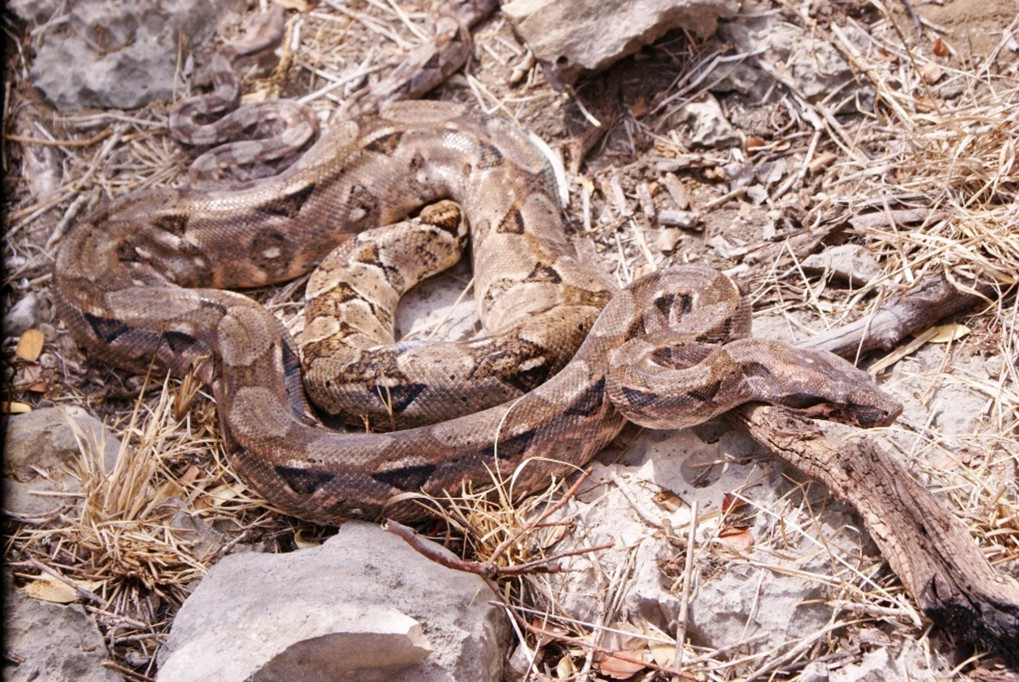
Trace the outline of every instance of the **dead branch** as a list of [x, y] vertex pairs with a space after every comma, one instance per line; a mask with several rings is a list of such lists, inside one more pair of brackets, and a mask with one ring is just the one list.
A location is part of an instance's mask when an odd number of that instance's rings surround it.
[[915, 481], [910, 473], [874, 443], [867, 440], [838, 441], [827, 438], [815, 424], [779, 408], [757, 405], [732, 412], [730, 419], [742, 427], [757, 441], [804, 473], [824, 484], [834, 496], [854, 506], [884, 557], [923, 612], [939, 627], [959, 638], [998, 653], [1012, 665], [1019, 665], [1019, 652], [1014, 645], [1019, 639], [1019, 583], [996, 573], [969, 536], [964, 526], [941, 505], [932, 493]]
[[930, 327], [940, 320], [963, 311], [995, 296], [993, 285], [985, 283], [967, 283], [964, 288], [956, 287], [941, 272], [923, 278], [908, 290], [890, 298], [872, 314], [845, 326], [816, 335], [800, 344], [804, 347], [828, 351], [849, 358], [859, 357], [873, 350], [890, 350], [907, 337]]

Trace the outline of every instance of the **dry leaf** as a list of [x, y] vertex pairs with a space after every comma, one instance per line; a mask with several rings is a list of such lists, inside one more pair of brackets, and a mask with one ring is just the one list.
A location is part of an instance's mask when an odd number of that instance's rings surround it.
[[[71, 585], [52, 576], [44, 574], [20, 588], [23, 592], [36, 599], [59, 604], [67, 604], [79, 601], [78, 591]], [[101, 581], [72, 581], [84, 590], [94, 592], [102, 583]]]
[[301, 13], [306, 13], [309, 9], [309, 3], [305, 0], [274, 0], [274, 4], [279, 5], [285, 9], [295, 10]]
[[647, 114], [650, 110], [645, 97], [641, 94], [630, 108], [630, 114], [637, 118], [641, 117]]
[[963, 324], [947, 324], [934, 327], [934, 334], [927, 341], [931, 343], [949, 343], [960, 339], [968, 335], [971, 330]]
[[647, 638], [647, 645], [653, 660], [656, 664], [662, 667], [667, 667], [673, 664], [676, 653], [676, 646], [672, 636], [666, 633], [652, 624], [645, 622], [641, 622], [640, 626]]
[[747, 506], [747, 502], [731, 493], [725, 493], [723, 497], [722, 506], [722, 513], [726, 515], [736, 512]]
[[[601, 674], [613, 679], [628, 679], [638, 672], [647, 668], [646, 664], [617, 658], [610, 653], [605, 655], [602, 659], [595, 662], [595, 666]], [[630, 659], [640, 660], [642, 653], [641, 649], [635, 650], [632, 649], [615, 652]]]
[[17, 356], [22, 359], [33, 362], [37, 360], [41, 354], [45, 339], [43, 334], [40, 330], [32, 328], [25, 331], [20, 337], [15, 351]]
[[[648, 666], [644, 662], [647, 649], [646, 636], [643, 629], [625, 621], [609, 624], [609, 630], [604, 632], [601, 641], [601, 645], [604, 649], [596, 654], [594, 659], [595, 667], [605, 676], [614, 679], [627, 679]], [[630, 659], [617, 658], [616, 655]]]
[[739, 550], [747, 550], [754, 546], [754, 539], [752, 534], [748, 528], [728, 525], [721, 529], [719, 533], [719, 540], [731, 548]]
[[243, 497], [247, 487], [240, 483], [233, 483], [221, 485], [208, 492], [210, 496], [215, 502], [215, 506], [219, 506], [223, 504]]
[[21, 402], [14, 401], [10, 402], [5, 401], [0, 404], [0, 412], [7, 414], [21, 414], [28, 413], [32, 411], [31, 405]]
[[177, 478], [178, 482], [183, 486], [189, 486], [194, 484], [200, 474], [202, 473], [200, 468], [196, 464], [191, 464], [182, 475]]
[[757, 150], [765, 146], [766, 142], [760, 137], [751, 135], [747, 137], [744, 143], [744, 149], [748, 155], [752, 155]]
[[833, 153], [829, 152], [822, 152], [816, 156], [812, 162], [808, 165], [808, 170], [811, 174], [815, 174], [821, 170], [830, 166], [838, 160], [838, 156]]
[[556, 679], [566, 680], [571, 679], [576, 675], [577, 671], [570, 656], [564, 655], [559, 660], [556, 667]]
[[567, 524], [560, 523], [548, 528], [540, 541], [540, 549], [547, 550], [554, 546], [566, 533], [569, 528]]
[[944, 75], [944, 69], [935, 62], [928, 62], [920, 69], [921, 76], [927, 85], [932, 85], [941, 79]]
[[915, 98], [915, 107], [918, 112], [923, 113], [928, 113], [936, 111], [939, 109], [940, 100], [925, 96], [919, 96]]
[[298, 549], [308, 549], [320, 546], [322, 542], [309, 540], [305, 539], [303, 530], [298, 530], [294, 536], [294, 542]]
[[76, 589], [48, 575], [43, 575], [21, 588], [23, 592], [36, 599], [59, 604], [66, 604], [75, 602], [78, 598]]
[[942, 57], [946, 57], [950, 55], [950, 48], [939, 36], [932, 45], [932, 51], [935, 56]]
[[668, 512], [673, 512], [679, 509], [683, 504], [682, 498], [671, 491], [662, 489], [653, 496], [653, 500], [659, 507]]

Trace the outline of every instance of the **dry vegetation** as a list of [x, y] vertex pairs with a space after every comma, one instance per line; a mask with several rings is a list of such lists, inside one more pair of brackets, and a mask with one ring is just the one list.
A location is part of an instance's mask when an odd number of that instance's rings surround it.
[[[971, 333], [956, 341], [941, 366], [920, 369], [912, 386], [958, 384], [985, 398], [985, 419], [978, 432], [943, 438], [936, 426], [908, 413], [895, 442], [906, 462], [969, 527], [990, 561], [1015, 575], [1019, 555], [1019, 370], [1019, 310], [1013, 291], [1019, 277], [1019, 78], [1015, 64], [1016, 25], [1003, 27], [999, 46], [982, 61], [942, 53], [933, 30], [917, 41], [910, 23], [878, 4], [840, 6], [848, 16], [808, 15], [779, 3], [787, 19], [839, 48], [874, 96], [874, 105], [863, 113], [836, 116], [835, 101], [807, 102], [789, 87], [778, 105], [759, 105], [763, 114], [787, 117], [781, 137], [766, 137], [743, 158], [788, 160], [790, 183], [758, 206], [743, 200], [708, 170], [683, 176], [709, 235], [723, 234], [747, 247], [725, 258], [696, 232], [679, 234], [680, 249], [738, 273], [750, 284], [757, 312], [784, 313], [797, 331], [818, 318], [831, 327], [859, 317], [893, 291], [906, 289], [929, 273], [945, 271], [961, 283], [992, 279], [1000, 293], [966, 323]], [[19, 584], [62, 585], [97, 618], [120, 671], [130, 679], [153, 679], [155, 653], [180, 603], [207, 569], [239, 542], [282, 552], [316, 540], [325, 532], [280, 516], [252, 498], [224, 466], [212, 402], [192, 384], [128, 377], [85, 359], [45, 307], [38, 326], [46, 338], [41, 356], [29, 359], [15, 353], [17, 339], [3, 339], [5, 409], [80, 404], [106, 420], [123, 444], [115, 471], [106, 475], [98, 458], [103, 449], [83, 435], [78, 475], [85, 489], [84, 502], [50, 518], [9, 520], [6, 558]], [[668, 257], [639, 198], [648, 187], [661, 207], [671, 204], [654, 159], [688, 159], [695, 155], [660, 125], [680, 103], [699, 93], [699, 71], [717, 55], [687, 36], [674, 34], [609, 72], [579, 84], [575, 97], [554, 93], [532, 66], [500, 17], [476, 32], [476, 61], [440, 89], [439, 97], [467, 100], [538, 131], [573, 164], [571, 218], [621, 283]], [[42, 105], [26, 79], [33, 38], [9, 18], [4, 27], [15, 49], [8, 57], [3, 159], [8, 191], [4, 294], [5, 307], [32, 291], [47, 299], [53, 250], [68, 227], [103, 198], [179, 179], [187, 160], [165, 134], [166, 105], [154, 104], [141, 111], [55, 114]], [[592, 674], [653, 671], [672, 662], [677, 632], [604, 628], [593, 637], [592, 627], [533, 599], [564, 525], [527, 520], [552, 503], [550, 497], [533, 498], [516, 509], [504, 499], [470, 495], [450, 506], [447, 538], [496, 585], [496, 594], [517, 613], [517, 635], [531, 650], [546, 648], [540, 666], [555, 678]], [[304, 16], [294, 46], [285, 96], [297, 96], [326, 111], [391, 65], [421, 36], [425, 17], [415, 3], [325, 1]], [[896, 622], [895, 635], [925, 640], [918, 618], [893, 578], [870, 568], [839, 573], [831, 593], [842, 595], [842, 616], [813, 640], [767, 658], [679, 646], [691, 675], [699, 679], [794, 676], [811, 657], [837, 658], [846, 633], [861, 622]], [[879, 256], [884, 276], [865, 289], [849, 290], [803, 274], [796, 244], [845, 241], [862, 243]], [[299, 282], [257, 295], [295, 330], [300, 329]], [[832, 19], [866, 26], [872, 45], [866, 55], [833, 27]], [[974, 355], [1000, 358], [996, 375], [953, 371], [952, 365]], [[821, 513], [803, 493], [781, 513], [809, 520]], [[728, 233], [726, 223], [745, 226], [756, 221], [778, 227], [770, 233]], [[685, 590], [691, 564], [681, 557], [674, 569], [677, 591]], [[757, 538], [758, 547], [781, 546], [779, 538]], [[783, 246], [782, 236], [818, 238]], [[606, 121], [605, 131], [591, 127], [590, 116]]]

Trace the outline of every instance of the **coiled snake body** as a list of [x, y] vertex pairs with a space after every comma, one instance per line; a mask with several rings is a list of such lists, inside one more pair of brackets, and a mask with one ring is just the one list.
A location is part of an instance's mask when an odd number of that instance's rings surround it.
[[[545, 164], [524, 135], [501, 120], [479, 116], [458, 105], [420, 102], [384, 106], [378, 115], [338, 125], [281, 175], [227, 189], [150, 190], [118, 200], [73, 227], [59, 250], [54, 270], [58, 310], [77, 340], [108, 363], [142, 368], [154, 360], [179, 375], [192, 370], [213, 389], [232, 465], [243, 480], [284, 511], [318, 523], [337, 523], [348, 517], [414, 518], [423, 512], [409, 501], [386, 506], [397, 493], [457, 491], [463, 482], [485, 483], [493, 471], [509, 475], [522, 461], [531, 461], [516, 477], [514, 492], [523, 495], [545, 485], [551, 476], [587, 461], [618, 433], [626, 418], [655, 427], [680, 427], [702, 422], [742, 402], [765, 401], [863, 426], [888, 424], [900, 411], [861, 371], [831, 354], [791, 349], [773, 342], [741, 338], [749, 332], [749, 314], [734, 283], [717, 272], [698, 266], [675, 267], [644, 277], [616, 293], [578, 260], [566, 239]], [[400, 219], [419, 206], [443, 197], [458, 201], [470, 221], [478, 307], [499, 340], [494, 348], [464, 359], [438, 394], [471, 392], [474, 373], [500, 404], [436, 423], [388, 433], [343, 433], [325, 428], [306, 402], [295, 343], [275, 317], [249, 298], [222, 288], [265, 285], [302, 274], [354, 232]], [[408, 385], [399, 348], [377, 373], [357, 379], [378, 388], [391, 416], [416, 402], [430, 403], [428, 389]], [[372, 293], [361, 291], [356, 296], [370, 308]], [[399, 280], [398, 267], [375, 263]], [[354, 296], [343, 284], [338, 299]], [[561, 361], [551, 347], [567, 349]], [[448, 361], [429, 366], [451, 369]]]

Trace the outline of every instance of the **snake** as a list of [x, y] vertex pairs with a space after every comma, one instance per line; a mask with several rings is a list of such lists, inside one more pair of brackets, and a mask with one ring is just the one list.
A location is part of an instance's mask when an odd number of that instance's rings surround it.
[[[866, 427], [890, 425], [902, 410], [865, 372], [835, 355], [750, 337], [751, 312], [735, 281], [706, 265], [668, 265], [618, 289], [578, 254], [567, 236], [553, 175], [531, 137], [509, 122], [454, 102], [385, 102], [373, 113], [333, 123], [292, 165], [269, 177], [146, 188], [105, 203], [70, 228], [60, 245], [54, 263], [54, 297], [58, 313], [77, 342], [93, 357], [123, 369], [163, 368], [178, 377], [193, 375], [212, 388], [228, 460], [238, 477], [278, 509], [314, 523], [336, 525], [349, 518], [415, 520], [432, 513], [419, 497], [454, 494], [467, 485], [483, 487], [497, 477], [512, 481], [514, 497], [531, 494], [587, 462], [616, 437], [628, 420], [652, 428], [683, 428], [707, 421], [746, 402], [767, 402], [810, 416]], [[392, 341], [392, 315], [399, 298], [414, 282], [453, 261], [470, 241], [475, 301], [486, 332], [474, 340], [438, 348]], [[311, 279], [303, 349], [274, 314], [239, 290], [293, 280], [325, 262]], [[327, 390], [347, 378], [369, 407], [311, 406], [305, 376], [318, 375]], [[333, 428], [334, 415], [367, 427], [360, 430]], [[456, 255], [435, 255], [443, 241]]]

